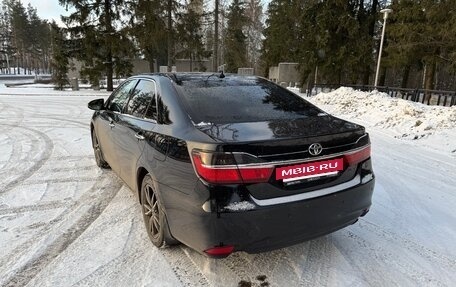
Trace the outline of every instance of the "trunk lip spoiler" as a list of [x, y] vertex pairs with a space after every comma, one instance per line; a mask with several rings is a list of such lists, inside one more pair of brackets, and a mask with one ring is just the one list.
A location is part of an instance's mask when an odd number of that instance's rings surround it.
[[[286, 165], [302, 163], [316, 161], [338, 157], [358, 152], [372, 145], [370, 143], [363, 146], [353, 149], [341, 152], [320, 156], [306, 158], [286, 160], [272, 161], [263, 163], [259, 163], [239, 164], [235, 166], [240, 167], [246, 167], [244, 168], [253, 167], [266, 167], [270, 166], [272, 167], [282, 165]], [[233, 152], [233, 154], [244, 154], [254, 156], [254, 155], [248, 153], [238, 152]], [[227, 167], [226, 165], [222, 167]]]
[[[360, 137], [354, 142], [346, 144], [335, 146], [323, 148], [323, 150], [328, 150], [336, 148], [338, 148], [355, 144], [359, 143], [363, 138], [368, 136], [368, 133], [366, 133]], [[256, 156], [259, 158], [271, 157], [285, 155], [290, 155], [304, 153], [308, 153], [308, 149], [304, 151], [293, 152], [287, 153], [275, 154]], [[233, 153], [235, 153], [234, 151]]]

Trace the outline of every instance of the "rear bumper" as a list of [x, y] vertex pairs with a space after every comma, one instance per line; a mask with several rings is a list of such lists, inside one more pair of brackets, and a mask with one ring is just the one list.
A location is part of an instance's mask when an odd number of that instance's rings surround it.
[[263, 206], [257, 205], [252, 198], [246, 199], [250, 210], [236, 211], [206, 212], [201, 208], [201, 212], [186, 213], [185, 218], [181, 217], [179, 225], [171, 224], [171, 231], [176, 238], [182, 242], [200, 252], [215, 246], [232, 245], [235, 251], [245, 251], [249, 253], [257, 253], [293, 245], [320, 236], [333, 232], [353, 223], [361, 216], [365, 214], [370, 207], [375, 181], [373, 179], [366, 183], [357, 185], [331, 194], [309, 199], [273, 205]]

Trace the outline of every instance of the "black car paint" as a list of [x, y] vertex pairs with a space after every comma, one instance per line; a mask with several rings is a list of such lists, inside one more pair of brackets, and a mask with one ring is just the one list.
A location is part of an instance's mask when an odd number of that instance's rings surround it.
[[[213, 185], [206, 183], [196, 175], [189, 155], [193, 149], [232, 152], [240, 151], [249, 153], [269, 161], [284, 160], [298, 161], [310, 157], [306, 152], [310, 144], [318, 141], [328, 148], [323, 151], [323, 156], [369, 144], [364, 128], [323, 113], [292, 121], [278, 120], [273, 121], [195, 126], [184, 109], [173, 76], [156, 74], [136, 76], [132, 78], [153, 80], [156, 84], [159, 98], [162, 102], [164, 114], [157, 122], [106, 110], [95, 111], [91, 124], [99, 138], [106, 161], [138, 196], [142, 178], [147, 172], [151, 175], [165, 210], [172, 236], [201, 253], [209, 247], [232, 243], [236, 250], [256, 252], [289, 245], [332, 232], [354, 222], [370, 208], [374, 180], [343, 191], [312, 199], [271, 206], [256, 206], [251, 210], [240, 212], [229, 211], [225, 207], [233, 203], [243, 201], [251, 202], [250, 195], [259, 199], [287, 196], [342, 183], [361, 173], [361, 166], [348, 168], [341, 176], [316, 184], [312, 182], [286, 186], [271, 179], [268, 183], [249, 184]], [[207, 202], [210, 210], [201, 208]], [[140, 135], [145, 139], [139, 139], [134, 135]]]

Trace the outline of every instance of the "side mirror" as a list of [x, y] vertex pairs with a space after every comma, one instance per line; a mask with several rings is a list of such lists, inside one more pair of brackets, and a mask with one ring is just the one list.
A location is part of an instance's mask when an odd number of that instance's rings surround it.
[[89, 109], [97, 111], [105, 109], [104, 108], [104, 99], [95, 99], [97, 100], [93, 100], [88, 103], [88, 107]]

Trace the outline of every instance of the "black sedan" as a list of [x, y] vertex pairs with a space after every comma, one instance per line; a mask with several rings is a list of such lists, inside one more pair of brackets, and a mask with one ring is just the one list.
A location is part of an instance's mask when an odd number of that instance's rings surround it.
[[368, 212], [374, 187], [374, 176], [371, 165], [369, 136], [363, 127], [329, 115], [297, 95], [263, 78], [232, 75], [197, 73], [139, 75], [129, 78], [105, 101], [101, 99], [91, 101], [88, 106], [95, 111], [90, 125], [96, 162], [99, 167], [111, 167], [130, 188], [138, 195], [147, 232], [153, 244], [159, 247], [180, 242], [210, 257], [225, 257], [235, 251], [255, 253], [288, 246], [330, 233], [354, 223]]

